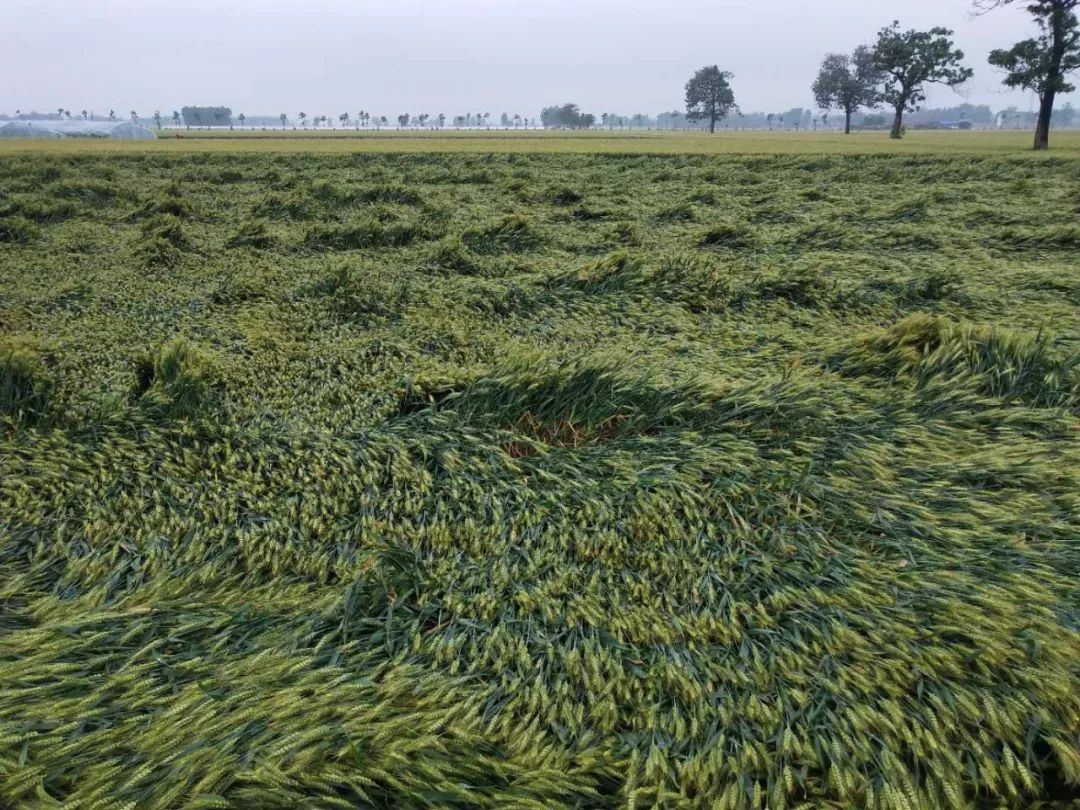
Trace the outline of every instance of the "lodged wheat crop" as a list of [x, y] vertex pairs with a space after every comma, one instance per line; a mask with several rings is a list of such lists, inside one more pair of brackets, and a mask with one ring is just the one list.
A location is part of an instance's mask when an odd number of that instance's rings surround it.
[[662, 808], [922, 810], [1077, 806], [1080, 797], [1080, 264], [1074, 254], [1080, 160], [981, 156], [274, 155], [269, 154], [18, 154], [0, 164], [0, 808]]

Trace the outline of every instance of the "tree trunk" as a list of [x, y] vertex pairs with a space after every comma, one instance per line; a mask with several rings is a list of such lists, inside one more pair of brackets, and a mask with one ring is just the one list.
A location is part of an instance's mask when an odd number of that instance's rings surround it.
[[717, 118], [716, 114], [714, 111], [710, 116], [710, 132], [711, 134], [715, 133], [715, 126]]
[[1039, 151], [1049, 149], [1049, 137], [1055, 97], [1055, 91], [1047, 91], [1041, 99], [1034, 140], [1034, 150]]
[[890, 138], [895, 139], [901, 139], [903, 132], [903, 107], [897, 107], [895, 113], [894, 120], [890, 134]]
[[1051, 16], [1052, 39], [1051, 62], [1049, 67], [1045, 91], [1040, 100], [1040, 107], [1034, 141], [1034, 151], [1049, 149], [1049, 137], [1055, 97], [1063, 82], [1061, 69], [1067, 47], [1067, 38], [1071, 16], [1063, 3], [1055, 3]]
[[851, 125], [852, 111], [845, 111], [845, 135], [849, 135], [851, 131]]

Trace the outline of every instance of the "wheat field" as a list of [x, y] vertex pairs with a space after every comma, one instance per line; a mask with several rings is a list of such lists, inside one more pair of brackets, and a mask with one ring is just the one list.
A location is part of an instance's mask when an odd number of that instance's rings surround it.
[[0, 807], [18, 808], [824, 808], [1067, 808], [1080, 804], [1080, 162], [1065, 149], [1048, 157], [935, 147], [912, 137], [901, 153], [759, 154], [602, 154], [601, 140], [565, 141], [557, 154], [444, 153], [403, 137], [385, 154], [362, 154], [374, 140], [161, 142], [153, 144], [0, 144]]

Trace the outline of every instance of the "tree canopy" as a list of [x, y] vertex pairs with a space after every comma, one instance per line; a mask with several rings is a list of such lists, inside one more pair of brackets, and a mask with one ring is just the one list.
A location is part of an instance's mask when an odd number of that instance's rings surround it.
[[585, 129], [591, 127], [595, 122], [595, 116], [591, 114], [582, 114], [577, 104], [567, 103], [560, 106], [550, 106], [543, 109], [540, 117], [545, 128], [558, 128]]
[[955, 87], [970, 79], [974, 72], [962, 64], [964, 57], [963, 51], [955, 48], [952, 39], [953, 31], [938, 26], [927, 31], [901, 30], [898, 21], [880, 31], [873, 51], [875, 68], [883, 75], [879, 95], [881, 100], [895, 110], [892, 138], [901, 138], [903, 113], [914, 111], [926, 98], [926, 85], [934, 83]]
[[1008, 50], [998, 48], [990, 53], [989, 64], [1008, 72], [1003, 82], [1006, 86], [1033, 91], [1041, 96], [1052, 90], [1058, 93], [1072, 92], [1075, 88], [1066, 78], [1069, 73], [1080, 69], [1080, 32], [1074, 27], [1069, 38], [1060, 71], [1052, 71], [1051, 66], [1053, 53], [1045, 33], [1040, 38], [1021, 41]]
[[[1052, 14], [1055, 10], [1070, 11], [1080, 6], [1080, 0], [1020, 0], [1026, 3], [1026, 9], [1035, 16], [1042, 16]], [[1018, 0], [974, 0], [974, 5], [979, 12], [989, 11], [999, 7], [1014, 4]]]
[[182, 116], [186, 125], [207, 126], [229, 126], [232, 122], [232, 111], [229, 107], [217, 106], [186, 106], [181, 109]]
[[733, 76], [731, 72], [721, 71], [716, 65], [700, 68], [686, 84], [686, 106], [688, 120], [709, 120], [710, 132], [714, 132], [717, 121], [722, 120], [735, 106], [735, 97], [729, 81]]
[[[1080, 0], [1028, 0], [1027, 9], [1035, 18], [1040, 30], [1038, 36], [1018, 42], [1011, 49], [999, 49], [992, 51], [988, 60], [990, 64], [1007, 72], [1003, 83], [1008, 87], [1024, 89], [1037, 93], [1040, 99], [1040, 110], [1036, 125], [1034, 149], [1044, 149], [1049, 147], [1049, 132], [1056, 94], [1072, 92], [1075, 88], [1067, 79], [1070, 74], [1080, 70], [1080, 24], [1074, 11], [1080, 4]], [[976, 0], [976, 7], [983, 10], [1011, 4], [1014, 0]]]
[[850, 133], [851, 116], [861, 108], [874, 106], [878, 99], [878, 85], [882, 77], [876, 66], [874, 52], [868, 46], [860, 46], [851, 56], [835, 53], [826, 55], [812, 89], [817, 105], [824, 110], [836, 109], [845, 112], [845, 132]]

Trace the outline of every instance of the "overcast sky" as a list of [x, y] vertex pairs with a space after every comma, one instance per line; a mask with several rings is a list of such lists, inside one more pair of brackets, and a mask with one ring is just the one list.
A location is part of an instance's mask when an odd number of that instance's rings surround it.
[[825, 51], [850, 51], [898, 16], [904, 27], [950, 26], [977, 74], [961, 95], [944, 88], [931, 91], [930, 104], [978, 103], [1033, 108], [1031, 94], [1005, 93], [998, 73], [986, 65], [987, 52], [1029, 36], [1035, 29], [1021, 7], [1010, 7], [973, 20], [970, 0], [463, 0], [0, 0], [0, 111], [67, 108], [167, 113], [186, 104], [231, 106], [236, 114], [332, 114], [362, 109], [379, 114], [491, 112], [535, 116], [544, 105], [574, 100], [588, 112], [653, 113], [682, 107], [684, 83], [696, 68], [712, 63], [735, 73], [735, 97], [744, 110], [779, 111], [795, 106], [813, 106], [809, 86]]

